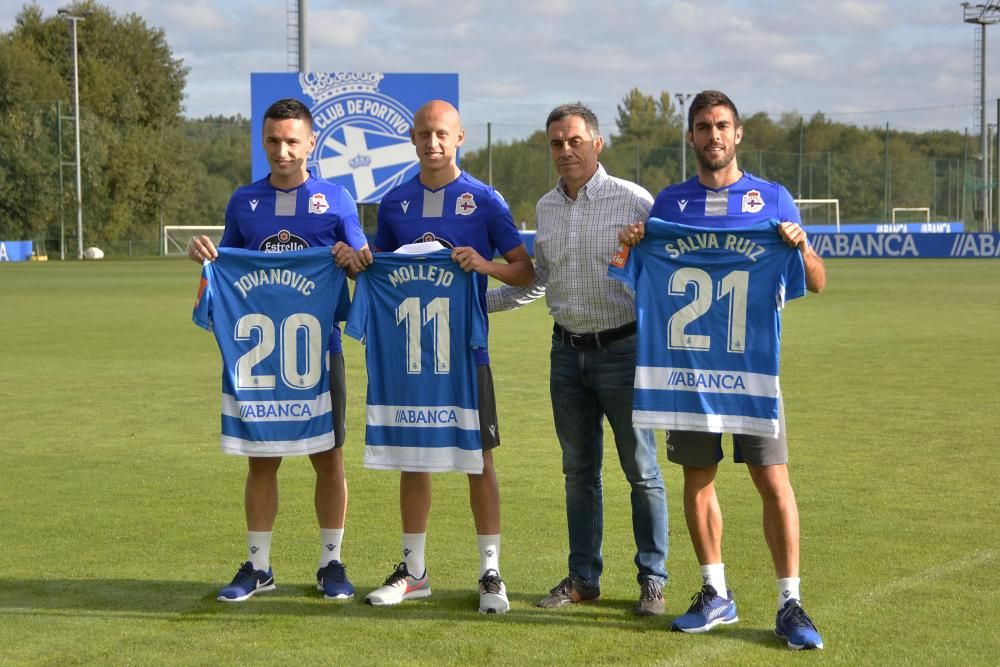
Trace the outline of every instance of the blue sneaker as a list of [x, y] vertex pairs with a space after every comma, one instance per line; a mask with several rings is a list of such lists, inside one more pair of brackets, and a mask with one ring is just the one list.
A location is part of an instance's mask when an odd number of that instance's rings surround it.
[[796, 599], [789, 599], [778, 613], [776, 619], [775, 634], [779, 637], [786, 640], [788, 647], [794, 650], [811, 649], [823, 649], [823, 642], [814, 624]]
[[690, 633], [700, 633], [707, 632], [717, 625], [734, 623], [738, 621], [736, 606], [733, 596], [732, 591], [728, 591], [729, 599], [724, 598], [718, 595], [714, 587], [706, 584], [692, 598], [692, 604], [686, 613], [674, 620], [671, 626], [672, 630]]
[[354, 597], [355, 589], [347, 577], [345, 565], [339, 561], [334, 560], [318, 570], [316, 575], [317, 581], [317, 590], [324, 592], [324, 599], [348, 600]]
[[241, 602], [246, 600], [256, 593], [276, 589], [272, 569], [270, 568], [266, 571], [254, 569], [252, 562], [248, 561], [243, 563], [230, 584], [220, 590], [217, 600], [221, 602]]

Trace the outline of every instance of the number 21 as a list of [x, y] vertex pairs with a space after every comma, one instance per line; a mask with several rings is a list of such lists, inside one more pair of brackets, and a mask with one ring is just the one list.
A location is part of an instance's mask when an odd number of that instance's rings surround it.
[[[686, 267], [675, 271], [669, 280], [668, 293], [675, 296], [685, 296], [689, 284], [694, 286], [694, 299], [672, 315], [668, 323], [668, 348], [704, 351], [710, 350], [711, 341], [709, 335], [685, 334], [685, 328], [700, 317], [706, 314], [713, 304], [713, 283], [711, 275], [700, 268]], [[719, 281], [715, 300], [720, 300], [729, 295], [729, 308], [727, 332], [727, 351], [735, 353], [743, 353], [745, 349], [747, 296], [749, 285], [749, 272], [736, 270], [729, 273]]]

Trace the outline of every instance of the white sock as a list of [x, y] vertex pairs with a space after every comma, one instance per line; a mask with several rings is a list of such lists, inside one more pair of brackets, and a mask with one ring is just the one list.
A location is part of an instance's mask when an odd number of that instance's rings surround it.
[[790, 577], [777, 580], [777, 590], [778, 594], [777, 601], [778, 611], [782, 609], [787, 601], [791, 599], [800, 600], [800, 577]]
[[269, 568], [269, 555], [272, 535], [272, 531], [251, 531], [247, 530], [248, 559], [253, 565], [256, 570], [261, 570], [266, 572]]
[[500, 533], [495, 535], [477, 535], [477, 540], [480, 556], [480, 578], [485, 574], [487, 570], [495, 570], [499, 576]]
[[332, 561], [341, 561], [341, 545], [343, 537], [344, 529], [332, 529], [320, 528], [321, 548], [318, 567], [323, 568]]
[[403, 556], [407, 569], [411, 576], [418, 579], [423, 577], [425, 573], [425, 553], [426, 533], [402, 533], [403, 549]]
[[702, 565], [700, 568], [704, 584], [712, 586], [721, 597], [728, 598], [728, 590], [725, 577], [724, 563], [711, 563], [713, 564]]

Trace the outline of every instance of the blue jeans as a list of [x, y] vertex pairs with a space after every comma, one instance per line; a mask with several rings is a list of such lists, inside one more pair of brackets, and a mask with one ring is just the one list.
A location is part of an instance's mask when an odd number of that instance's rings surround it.
[[591, 586], [598, 586], [602, 572], [603, 494], [602, 473], [604, 416], [608, 418], [613, 431], [620, 464], [631, 487], [632, 527], [637, 550], [634, 561], [638, 569], [637, 580], [654, 579], [662, 585], [667, 577], [665, 566], [668, 549], [668, 532], [665, 488], [658, 463], [655, 437], [652, 430], [632, 428], [632, 402], [636, 354], [636, 339], [634, 335], [595, 349], [574, 349], [554, 335], [551, 349], [550, 392], [556, 433], [562, 450], [570, 553], [568, 561], [569, 575]]

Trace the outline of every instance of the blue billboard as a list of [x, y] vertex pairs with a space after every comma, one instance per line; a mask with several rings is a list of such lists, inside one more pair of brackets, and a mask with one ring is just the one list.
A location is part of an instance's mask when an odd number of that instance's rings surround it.
[[307, 165], [313, 175], [345, 186], [358, 203], [377, 203], [388, 190], [413, 177], [418, 171], [417, 157], [409, 136], [415, 111], [428, 100], [443, 99], [458, 107], [458, 74], [352, 72], [310, 72], [306, 73], [252, 73], [251, 78], [252, 175], [255, 182], [270, 172], [262, 144], [262, 119], [267, 107], [280, 98], [297, 98], [309, 106], [313, 115], [318, 144]]
[[820, 257], [882, 258], [1000, 258], [1000, 233], [946, 233], [912, 234], [841, 233], [837, 234], [810, 234], [809, 242]]
[[25, 261], [30, 259], [33, 253], [33, 245], [31, 241], [0, 241], [0, 262]]

